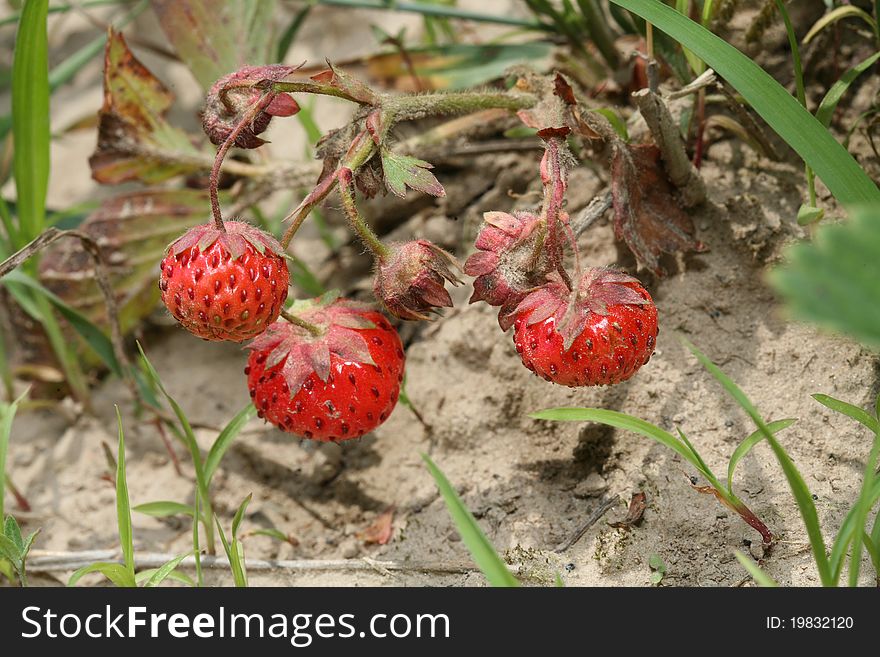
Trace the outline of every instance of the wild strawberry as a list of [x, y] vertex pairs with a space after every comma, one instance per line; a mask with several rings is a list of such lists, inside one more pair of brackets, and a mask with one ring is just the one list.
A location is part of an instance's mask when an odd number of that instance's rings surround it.
[[546, 250], [541, 248], [547, 236], [547, 223], [531, 213], [519, 212], [512, 214], [501, 212], [486, 212], [484, 216], [484, 224], [474, 244], [480, 250], [470, 256], [464, 266], [464, 273], [476, 277], [470, 304], [481, 300], [494, 306], [503, 306], [498, 320], [505, 331], [513, 322], [505, 320], [523, 299], [529, 291], [541, 283], [552, 268]]
[[303, 322], [303, 326], [284, 321], [275, 322], [247, 347], [252, 350], [245, 369], [250, 393], [259, 415], [283, 431], [311, 439], [336, 442], [359, 437], [381, 425], [392, 412], [398, 399], [404, 368], [404, 353], [398, 333], [381, 314], [356, 303], [331, 297], [295, 306], [290, 310]]
[[289, 274], [280, 244], [271, 236], [245, 222], [229, 221], [225, 223], [226, 232], [222, 232], [212, 224], [199, 225], [190, 229], [170, 246], [161, 265], [160, 287], [162, 300], [175, 318], [190, 332], [207, 340], [229, 340], [239, 342], [252, 338], [261, 333], [278, 317], [288, 293]]
[[629, 379], [652, 356], [658, 332], [657, 310], [649, 294], [636, 279], [624, 273], [608, 269], [592, 268], [586, 271], [572, 292], [558, 275], [550, 275], [548, 283], [524, 298], [514, 314], [514, 343], [524, 365], [548, 381], [571, 387], [614, 384]]
[[450, 307], [454, 304], [443, 282], [447, 281], [457, 286], [462, 283], [453, 273], [449, 266], [460, 267], [451, 255], [427, 240], [417, 240], [390, 247], [390, 253], [379, 262], [374, 283], [374, 294], [391, 314], [401, 319], [416, 320], [429, 320], [427, 313], [436, 307]]
[[[247, 66], [217, 80], [207, 94], [205, 107], [202, 113], [203, 128], [213, 144], [218, 145], [223, 143], [248, 110], [259, 102], [265, 91], [256, 85], [263, 81], [280, 81], [295, 71], [297, 67], [276, 64], [264, 66]], [[273, 116], [290, 116], [296, 114], [300, 108], [294, 99], [286, 93], [279, 93], [273, 97], [265, 108], [259, 112], [250, 124], [238, 134], [234, 144], [240, 148], [255, 149], [266, 142], [257, 136], [266, 130]]]

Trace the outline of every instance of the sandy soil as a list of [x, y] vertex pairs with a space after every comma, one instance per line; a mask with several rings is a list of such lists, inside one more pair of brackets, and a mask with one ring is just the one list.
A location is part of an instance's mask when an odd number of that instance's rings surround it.
[[[570, 390], [545, 383], [525, 369], [489, 307], [467, 305], [469, 285], [456, 291], [456, 308], [428, 326], [406, 326], [408, 393], [431, 428], [429, 432], [402, 404], [376, 433], [340, 446], [303, 443], [255, 420], [229, 451], [214, 482], [215, 507], [226, 527], [243, 496], [253, 493], [244, 528], [274, 527], [296, 538], [297, 546], [258, 536], [246, 539], [247, 556], [253, 559], [369, 559], [407, 563], [463, 563], [469, 559], [419, 454], [429, 452], [458, 489], [491, 540], [529, 584], [547, 585], [559, 572], [567, 585], [648, 586], [650, 554], [658, 554], [668, 567], [663, 585], [722, 586], [749, 584], [732, 551], [738, 549], [763, 558], [759, 535], [713, 498], [691, 489], [692, 469], [666, 449], [638, 436], [592, 424], [557, 424], [529, 419], [527, 413], [552, 406], [591, 406], [625, 411], [669, 430], [683, 429], [713, 469], [722, 474], [733, 448], [755, 427], [679, 342], [679, 335], [691, 339], [738, 382], [768, 419], [799, 418], [799, 422], [780, 436], [814, 494], [826, 537], [834, 534], [856, 493], [868, 444], [865, 432], [811, 400], [810, 393], [823, 392], [863, 406], [878, 393], [877, 359], [856, 345], [786, 321], [762, 278], [785, 242], [803, 235], [793, 220], [804, 193], [802, 167], [794, 160], [775, 164], [736, 142], [719, 141], [708, 150], [704, 170], [712, 201], [692, 214], [701, 238], [712, 250], [671, 264], [674, 273], [662, 281], [642, 276], [659, 307], [661, 328], [656, 355], [631, 381], [611, 388]], [[35, 510], [22, 516], [28, 529], [43, 528], [36, 548], [52, 551], [114, 549], [117, 545], [113, 488], [107, 480], [102, 444], [115, 445], [114, 403], [122, 405], [128, 448], [128, 479], [133, 504], [163, 499], [193, 502], [192, 468], [177, 475], [154, 425], [136, 420], [117, 381], [109, 380], [95, 388], [95, 418], [40, 410], [17, 418], [10, 453], [10, 471]], [[482, 212], [535, 203], [537, 154], [488, 157], [439, 174], [450, 196], [438, 205], [413, 204], [408, 222], [389, 218], [386, 232], [432, 238], [465, 256]], [[246, 355], [235, 345], [202, 343], [161, 319], [145, 329], [143, 345], [172, 393], [194, 421], [220, 426], [249, 401], [242, 373]], [[760, 444], [742, 461], [735, 484], [746, 502], [782, 539], [763, 565], [782, 584], [817, 584], [801, 519], [771, 450]], [[253, 585], [483, 585], [480, 574], [352, 569], [251, 573]], [[54, 152], [53, 197], [55, 203], [92, 197], [96, 191], [83, 168], [94, 135], [76, 132], [57, 141]], [[190, 548], [190, 522], [134, 515], [136, 550], [179, 554]], [[604, 219], [583, 235], [584, 254], [592, 264], [635, 264], [615, 244], [611, 225]], [[82, 104], [59, 122], [97, 108], [96, 71], [88, 71], [61, 97]], [[573, 214], [604, 185], [585, 167], [574, 172], [568, 206]], [[368, 545], [357, 535], [394, 506], [393, 539], [386, 545]], [[620, 501], [574, 545], [561, 554], [555, 552], [602, 502], [616, 494]], [[631, 494], [645, 492], [648, 506], [641, 524], [627, 531], [606, 524], [624, 517]], [[347, 247], [341, 259], [347, 272], [365, 272], [369, 266], [356, 248]], [[322, 253], [307, 233], [294, 250], [320, 268]], [[326, 48], [317, 37], [292, 54], [291, 61]], [[169, 66], [164, 74], [182, 92], [187, 84], [182, 72]], [[328, 105], [322, 128], [342, 122], [337, 105]], [[207, 448], [216, 433], [199, 429], [198, 438]], [[229, 584], [225, 572], [214, 572], [210, 581]], [[362, 289], [366, 279], [348, 280], [350, 289]], [[280, 131], [272, 134], [277, 145], [288, 135]], [[367, 36], [346, 43], [372, 43]]]

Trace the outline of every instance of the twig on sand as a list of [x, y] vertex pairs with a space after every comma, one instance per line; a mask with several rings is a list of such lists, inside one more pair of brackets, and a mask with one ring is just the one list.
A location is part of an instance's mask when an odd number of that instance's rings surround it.
[[[247, 560], [247, 567], [250, 572], [296, 573], [300, 572], [363, 571], [386, 573], [403, 572], [418, 573], [465, 574], [477, 571], [476, 566], [463, 562], [378, 561], [368, 558], [358, 559]], [[32, 550], [28, 562], [29, 573], [72, 571], [95, 562], [121, 561], [121, 553], [111, 550], [95, 550], [68, 552]], [[137, 568], [158, 568], [172, 559], [177, 555], [160, 553], [143, 553], [136, 556]], [[202, 555], [200, 567], [210, 569], [229, 569], [229, 561], [224, 557]], [[195, 568], [195, 558], [191, 556], [184, 559], [177, 568], [190, 569]]]
[[616, 495], [603, 501], [594, 511], [580, 528], [563, 544], [554, 551], [557, 553], [563, 553], [573, 546], [587, 531], [591, 527], [609, 511], [612, 507], [618, 503], [619, 499], [619, 495]]

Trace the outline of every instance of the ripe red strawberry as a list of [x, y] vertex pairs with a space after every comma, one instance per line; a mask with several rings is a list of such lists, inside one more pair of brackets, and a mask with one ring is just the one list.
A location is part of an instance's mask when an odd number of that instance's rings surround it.
[[515, 312], [514, 343], [523, 363], [538, 375], [549, 381], [570, 387], [614, 384], [627, 380], [649, 360], [654, 350], [658, 331], [656, 306], [648, 293], [635, 278], [614, 270], [591, 268], [585, 272], [571, 292], [558, 276], [550, 277], [549, 282], [525, 298]]
[[312, 330], [284, 321], [274, 323], [248, 347], [252, 350], [245, 369], [250, 393], [259, 415], [283, 431], [311, 439], [335, 442], [360, 437], [382, 424], [389, 416], [397, 403], [404, 370], [404, 355], [400, 337], [384, 316], [360, 304], [330, 297], [294, 307], [291, 312], [312, 326]]
[[175, 318], [190, 332], [207, 340], [229, 340], [239, 342], [258, 336], [278, 317], [288, 293], [289, 274], [280, 244], [271, 236], [245, 222], [227, 221], [225, 234], [210, 223], [193, 227], [170, 246], [161, 265], [160, 287], [162, 300]]

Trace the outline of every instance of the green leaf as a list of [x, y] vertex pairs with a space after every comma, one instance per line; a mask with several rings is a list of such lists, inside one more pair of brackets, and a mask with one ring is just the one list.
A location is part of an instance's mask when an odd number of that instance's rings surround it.
[[119, 563], [105, 562], [99, 562], [82, 567], [73, 573], [68, 581], [67, 586], [71, 587], [75, 586], [84, 575], [95, 572], [101, 573], [117, 587], [130, 588], [136, 587], [136, 581], [133, 573], [131, 573], [127, 567]]
[[111, 342], [105, 333], [87, 318], [37, 281], [20, 271], [14, 270], [5, 276], [3, 280], [31, 289], [42, 296], [52, 304], [89, 346], [106, 366], [118, 377], [123, 378], [122, 367], [117, 358]]
[[652, 553], [649, 557], [648, 564], [651, 569], [657, 571], [662, 574], [666, 572], [667, 568], [662, 558], [657, 553]]
[[13, 540], [4, 535], [0, 535], [0, 557], [3, 557], [11, 563], [14, 571], [19, 572], [21, 571], [22, 562], [20, 550]]
[[880, 348], [880, 287], [877, 283], [880, 278], [880, 232], [877, 228], [880, 217], [880, 204], [873, 207], [861, 207], [852, 209], [850, 220], [845, 224], [823, 225], [816, 230], [813, 243], [797, 243], [785, 251], [785, 263], [770, 273], [770, 281], [786, 300], [789, 310], [796, 317], [848, 335], [875, 349]]
[[836, 81], [825, 95], [816, 111], [816, 117], [826, 128], [830, 126], [833, 114], [841, 99], [855, 79], [864, 72], [871, 68], [880, 58], [880, 52], [876, 52], [849, 70]]
[[162, 29], [178, 55], [189, 68], [205, 91], [219, 78], [244, 66], [267, 64], [277, 51], [273, 34], [273, 17], [276, 5], [275, 0], [152, 0], [151, 3]]
[[[199, 537], [199, 523], [195, 520], [192, 524], [192, 534], [193, 552], [195, 561], [196, 579], [196, 586], [202, 587], [204, 583], [201, 562], [201, 551]], [[199, 490], [196, 486], [194, 508], [195, 513], [194, 518], [201, 518], [202, 510]]]
[[400, 197], [406, 197], [406, 187], [435, 196], [444, 196], [445, 192], [442, 186], [436, 178], [429, 170], [433, 165], [420, 159], [386, 150], [382, 152], [381, 161], [386, 185], [389, 191]]
[[9, 515], [5, 519], [3, 529], [3, 535], [10, 539], [15, 546], [17, 552], [20, 556], [24, 549], [24, 543], [18, 523], [13, 516]]
[[818, 515], [810, 493], [800, 473], [785, 450], [775, 438], [772, 432], [751, 402], [732, 380], [690, 342], [682, 338], [682, 341], [709, 372], [747, 413], [762, 433], [773, 451], [782, 469], [797, 503], [807, 531], [819, 575], [823, 586], [832, 586], [831, 572], [825, 550], [825, 543], [819, 524]]
[[231, 545], [226, 536], [218, 517], [214, 514], [214, 521], [217, 527], [219, 536], [230, 565], [234, 583], [236, 587], [247, 587], [247, 582], [241, 567], [241, 561], [239, 557], [238, 547], [238, 543], [234, 538]]
[[183, 515], [194, 516], [194, 508], [188, 505], [171, 501], [157, 501], [153, 502], [137, 505], [132, 508], [133, 511], [154, 517], [166, 517], [178, 515]]
[[836, 8], [825, 14], [812, 26], [803, 39], [803, 43], [807, 44], [824, 29], [829, 26], [842, 19], [849, 17], [856, 17], [861, 18], [875, 33], [877, 29], [876, 21], [865, 11], [855, 6], [849, 5], [844, 5]]
[[248, 403], [223, 429], [211, 447], [205, 460], [204, 475], [209, 485], [223, 457], [243, 427], [256, 415], [257, 411], [253, 404]]
[[[171, 576], [182, 561], [193, 553], [189, 552], [180, 555], [170, 560], [161, 566], [149, 577], [144, 586], [149, 588], [158, 586], [162, 581]], [[187, 577], [186, 579], [191, 586], [193, 585], [192, 580]]]
[[610, 108], [593, 108], [589, 110], [599, 114], [600, 114], [606, 118], [612, 126], [617, 134], [626, 142], [629, 142], [629, 135], [626, 123], [614, 109]]
[[47, 22], [48, 0], [25, 0], [16, 37], [12, 76], [12, 128], [15, 147], [13, 163], [21, 237], [27, 243], [40, 234], [45, 226], [45, 203], [50, 165], [50, 117], [49, 96]]
[[277, 48], [277, 52], [274, 58], [275, 62], [283, 62], [287, 56], [288, 52], [294, 41], [296, 36], [305, 20], [308, 16], [313, 6], [309, 5], [299, 10], [293, 17], [279, 39]]
[[[164, 578], [182, 583], [188, 586], [195, 587], [196, 585], [193, 579], [183, 572], [178, 570], [173, 570]], [[159, 570], [159, 568], [152, 568], [139, 571], [136, 576], [136, 582], [138, 586], [143, 585], [151, 579]]]
[[288, 543], [292, 542], [290, 536], [275, 528], [260, 528], [258, 529], [250, 530], [242, 537], [251, 536], [266, 536], [282, 542]]
[[[750, 435], [737, 446], [730, 458], [728, 466], [727, 481], [727, 487], [729, 494], [733, 495], [733, 480], [736, 467], [743, 457], [758, 443], [764, 439], [764, 433], [759, 429]], [[786, 429], [797, 421], [796, 419], [784, 419], [768, 423], [767, 428], [774, 434]]]
[[779, 585], [767, 574], [750, 558], [738, 550], [736, 550], [735, 555], [740, 564], [745, 568], [757, 584], [762, 587], [767, 587], [774, 588]]
[[117, 405], [116, 410], [118, 430], [118, 447], [116, 481], [116, 497], [117, 515], [119, 534], [124, 563], [133, 581], [135, 573], [133, 536], [130, 503], [126, 477], [124, 432], [122, 424], [121, 415]]
[[470, 552], [476, 564], [484, 574], [491, 585], [497, 587], [518, 587], [520, 584], [507, 567], [481, 529], [473, 516], [463, 503], [443, 473], [425, 453], [421, 455], [435, 481], [463, 541]]
[[880, 202], [880, 191], [854, 159], [809, 112], [764, 70], [736, 49], [698, 24], [657, 0], [610, 0], [649, 21], [691, 50], [731, 84], [763, 119], [782, 137], [821, 178], [840, 203], [847, 204], [875, 201]]

